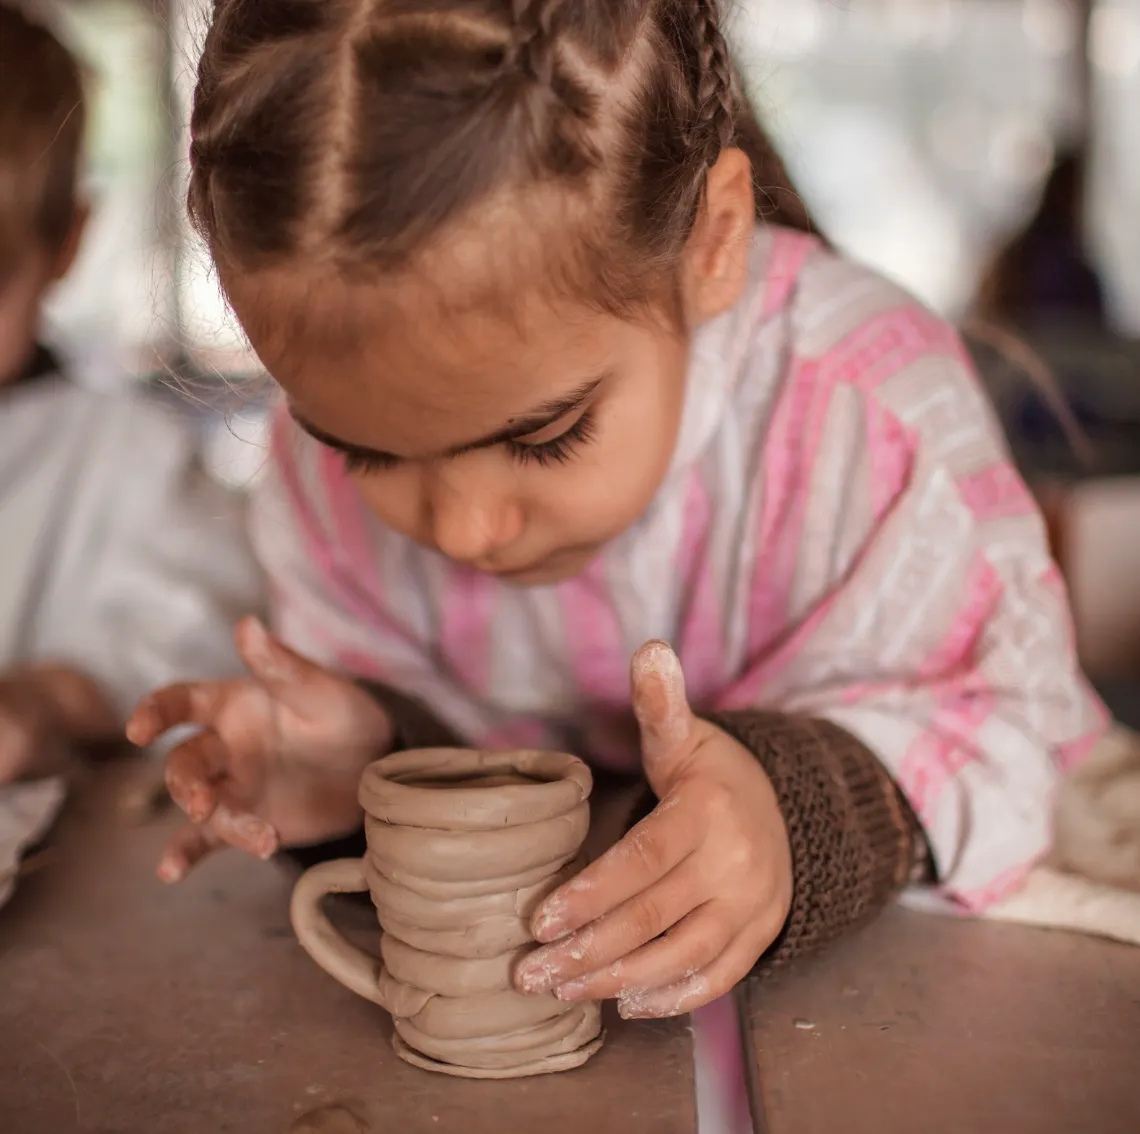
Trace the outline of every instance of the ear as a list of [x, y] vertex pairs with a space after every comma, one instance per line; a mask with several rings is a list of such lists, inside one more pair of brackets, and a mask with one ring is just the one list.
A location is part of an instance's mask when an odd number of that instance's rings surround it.
[[91, 212], [89, 203], [83, 200], [77, 202], [72, 223], [67, 235], [57, 253], [52, 268], [52, 283], [59, 282], [69, 273], [74, 264], [78, 254]]
[[694, 325], [716, 317], [733, 306], [740, 297], [747, 278], [748, 254], [756, 223], [751, 162], [742, 149], [728, 148], [708, 171], [703, 199], [696, 223], [685, 250], [686, 296], [690, 322]]

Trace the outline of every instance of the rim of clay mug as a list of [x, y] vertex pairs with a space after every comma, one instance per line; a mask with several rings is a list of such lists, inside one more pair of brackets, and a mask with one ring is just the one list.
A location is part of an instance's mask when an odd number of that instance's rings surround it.
[[[373, 762], [362, 775], [358, 800], [368, 816], [392, 824], [459, 831], [483, 831], [546, 821], [567, 814], [589, 797], [593, 785], [589, 768], [574, 755], [540, 750], [486, 751], [457, 748], [432, 748], [402, 751]], [[535, 778], [535, 783], [489, 787], [456, 787], [445, 790], [405, 781], [411, 780], [444, 782], [513, 773]]]

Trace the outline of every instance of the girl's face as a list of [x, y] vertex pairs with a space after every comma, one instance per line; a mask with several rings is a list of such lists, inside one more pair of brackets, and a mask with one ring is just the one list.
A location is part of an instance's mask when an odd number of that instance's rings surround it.
[[603, 546], [637, 521], [654, 497], [671, 462], [684, 396], [691, 326], [731, 306], [741, 291], [753, 221], [749, 166], [728, 164], [733, 191], [717, 194], [717, 169], [710, 173], [709, 205], [682, 278], [683, 327], [664, 314], [628, 321], [525, 290], [510, 302], [441, 302], [441, 290], [452, 296], [479, 294], [463, 285], [463, 255], [428, 275], [435, 283], [409, 278], [381, 285], [310, 279], [301, 272], [227, 281], [230, 298], [264, 364], [285, 391], [293, 417], [317, 440], [341, 454], [363, 500], [388, 526], [459, 563], [527, 586], [555, 582], [580, 572]]
[[363, 500], [390, 527], [462, 564], [526, 585], [553, 582], [579, 572], [601, 547], [635, 522], [655, 495], [671, 459], [683, 400], [688, 350], [687, 337], [664, 322], [628, 322], [569, 305], [530, 302], [510, 319], [475, 310], [447, 314], [436, 304], [380, 302], [374, 290], [355, 295], [350, 288], [339, 300], [374, 310], [372, 321], [352, 315], [351, 346], [328, 343], [324, 351], [290, 349], [286, 336], [253, 341], [267, 367], [286, 391], [292, 416], [319, 441], [340, 453]]

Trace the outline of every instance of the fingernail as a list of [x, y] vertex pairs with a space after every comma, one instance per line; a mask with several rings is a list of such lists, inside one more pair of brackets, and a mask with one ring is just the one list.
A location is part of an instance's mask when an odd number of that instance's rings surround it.
[[276, 831], [267, 825], [266, 830], [258, 839], [258, 856], [263, 860], [267, 860], [273, 857], [278, 850], [279, 840]]
[[621, 1019], [663, 1019], [684, 1015], [701, 1003], [707, 1002], [707, 981], [698, 974], [679, 983], [649, 992], [643, 989], [629, 989], [619, 994], [618, 1012]]
[[554, 918], [545, 918], [537, 921], [534, 927], [535, 940], [542, 944], [551, 944], [567, 934], [561, 920]]
[[174, 884], [180, 882], [184, 876], [184, 870], [180, 865], [169, 859], [165, 859], [160, 862], [157, 872], [159, 879], [166, 884]]
[[240, 820], [244, 835], [252, 849], [252, 853], [263, 860], [269, 858], [276, 852], [278, 844], [278, 838], [275, 828], [264, 820], [254, 816], [248, 816]]
[[554, 990], [555, 997], [561, 1001], [573, 1001], [585, 998], [588, 994], [588, 983], [584, 980], [575, 980], [564, 983]]
[[540, 994], [549, 991], [557, 981], [558, 969], [556, 964], [542, 958], [535, 960], [528, 960], [519, 967], [516, 976], [517, 983], [523, 992], [529, 994]]
[[650, 1001], [646, 989], [623, 989], [618, 996], [617, 1010], [620, 1018], [626, 1020], [650, 1018], [653, 1014], [649, 1008]]
[[661, 639], [653, 639], [645, 643], [634, 655], [635, 667], [643, 672], [670, 675], [680, 671], [680, 661], [675, 651], [669, 643]]
[[199, 790], [194, 792], [190, 800], [187, 810], [188, 817], [197, 824], [203, 823], [208, 819], [210, 812], [209, 800], [203, 791]]
[[551, 897], [539, 911], [533, 921], [532, 930], [535, 937], [538, 942], [545, 944], [555, 941], [566, 934], [565, 915], [565, 901], [556, 897]]

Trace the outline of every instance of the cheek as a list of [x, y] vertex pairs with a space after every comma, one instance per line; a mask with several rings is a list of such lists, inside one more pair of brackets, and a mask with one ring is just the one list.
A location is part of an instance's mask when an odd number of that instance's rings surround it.
[[[581, 516], [583, 525], [605, 530], [603, 534], [611, 538], [636, 521], [647, 508], [661, 486], [673, 454], [679, 418], [681, 400], [666, 376], [657, 372], [623, 393], [622, 398], [608, 407], [595, 443], [583, 455], [583, 460], [563, 474], [549, 499], [559, 502], [561, 511]], [[567, 478], [573, 486], [567, 489]]]
[[615, 406], [604, 437], [606, 448], [612, 460], [625, 466], [627, 477], [642, 484], [647, 480], [653, 480], [651, 492], [656, 490], [670, 463], [677, 439], [684, 394], [684, 363], [680, 358], [667, 355], [656, 359], [658, 365], [648, 368], [627, 385], [620, 401]]

